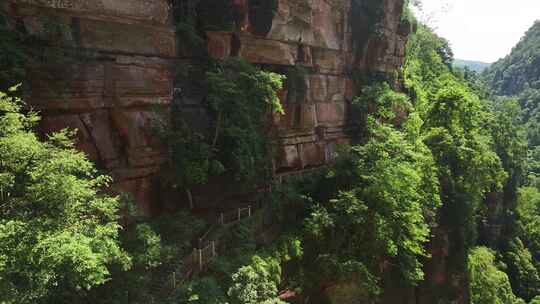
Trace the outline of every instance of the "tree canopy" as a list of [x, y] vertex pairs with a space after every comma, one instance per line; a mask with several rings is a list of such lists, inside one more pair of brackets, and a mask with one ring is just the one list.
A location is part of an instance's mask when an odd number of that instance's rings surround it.
[[41, 141], [32, 129], [39, 119], [36, 113], [26, 110], [21, 100], [0, 93], [0, 189], [0, 299], [8, 303], [37, 303], [46, 298], [59, 295], [60, 290], [70, 291], [85, 290], [104, 283], [110, 279], [109, 265], [117, 264], [126, 269], [131, 265], [130, 257], [119, 245], [119, 200], [101, 191], [112, 179], [98, 174], [94, 166], [83, 153], [76, 150], [71, 139], [73, 133], [67, 130], [49, 135], [46, 140]]

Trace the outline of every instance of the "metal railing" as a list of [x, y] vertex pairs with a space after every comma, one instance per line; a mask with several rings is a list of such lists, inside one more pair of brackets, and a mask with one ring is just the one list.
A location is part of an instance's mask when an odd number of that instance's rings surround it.
[[171, 265], [169, 274], [164, 274], [164, 281], [160, 282], [153, 294], [158, 295], [166, 296], [171, 294], [188, 279], [195, 273], [204, 271], [206, 267], [214, 257], [218, 255], [219, 236], [213, 234], [221, 228], [227, 228], [239, 222], [244, 219], [249, 218], [253, 215], [252, 205], [225, 212], [219, 213], [215, 223], [199, 238], [197, 246], [193, 248], [192, 253], [179, 260], [175, 265]]
[[279, 184], [281, 184], [292, 178], [302, 178], [308, 175], [319, 172], [328, 168], [327, 166], [318, 166], [320, 167], [315, 167], [297, 171], [293, 171], [276, 174], [274, 177], [274, 181]]

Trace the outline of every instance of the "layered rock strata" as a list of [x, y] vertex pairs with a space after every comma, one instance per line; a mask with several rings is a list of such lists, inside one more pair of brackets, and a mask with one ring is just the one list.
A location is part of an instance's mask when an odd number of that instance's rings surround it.
[[[190, 63], [188, 58], [179, 55], [184, 42], [176, 38], [170, 3], [166, 0], [8, 0], [7, 9], [28, 32], [59, 43], [67, 53], [77, 52], [76, 60], [61, 55], [60, 63], [30, 67], [28, 85], [31, 89], [27, 100], [43, 114], [42, 128], [45, 133], [68, 127], [78, 129], [78, 146], [103, 169], [114, 176], [114, 188], [130, 193], [144, 212], [151, 213], [158, 199], [159, 183], [156, 177], [168, 157], [152, 130], [152, 121], [167, 113], [175, 91], [182, 91], [181, 85], [175, 82], [175, 72], [179, 65]], [[353, 36], [351, 28], [351, 2], [347, 0], [279, 0], [276, 11], [270, 19], [252, 7], [249, 0], [234, 0], [234, 6], [240, 17], [233, 32], [206, 32], [207, 51], [216, 58], [239, 56], [255, 64], [278, 69], [301, 67], [306, 71], [302, 76], [305, 88], [301, 97], [291, 91], [295, 88], [286, 87], [281, 94], [286, 115], [275, 117], [275, 128], [279, 130], [280, 153], [275, 162], [276, 172], [292, 171], [321, 165], [329, 161], [336, 145], [348, 141], [347, 131], [348, 111], [355, 90], [351, 76], [353, 68], [394, 74], [403, 63], [407, 33], [400, 30], [403, 0], [384, 0], [381, 6], [384, 10], [378, 33], [370, 36], [360, 55], [353, 50]], [[60, 27], [63, 31], [50, 31], [50, 23]]]

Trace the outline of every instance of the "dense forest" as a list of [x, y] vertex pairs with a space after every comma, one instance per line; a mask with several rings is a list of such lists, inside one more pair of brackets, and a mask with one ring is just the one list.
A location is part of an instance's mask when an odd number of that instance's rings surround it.
[[[75, 134], [72, 129], [44, 135], [37, 130], [40, 114], [24, 103], [25, 65], [58, 59], [32, 53], [36, 45], [52, 47], [29, 33], [18, 31], [5, 15], [0, 15], [0, 179], [0, 303], [178, 303], [209, 304], [334, 303], [326, 291], [339, 289], [344, 303], [392, 303], [392, 293], [410, 289], [426, 296], [422, 303], [540, 304], [540, 22], [535, 23], [511, 53], [481, 74], [455, 66], [449, 42], [415, 19], [409, 7], [403, 8], [401, 25], [409, 29], [405, 63], [400, 71], [393, 73], [350, 68], [355, 89], [348, 119], [352, 141], [335, 149], [332, 164], [272, 185], [260, 197], [263, 211], [227, 229], [212, 232], [227, 242], [227, 251], [214, 258], [205, 269], [182, 278], [187, 265], [177, 261], [191, 254], [193, 244], [212, 224], [186, 210], [154, 217], [143, 216], [135, 210], [132, 197], [107, 191], [112, 179], [75, 147]], [[284, 113], [278, 93], [285, 86], [298, 87], [294, 94], [305, 94], [303, 78], [309, 71], [302, 68], [285, 72], [246, 62], [239, 58], [215, 59], [203, 57], [196, 71], [189, 71], [205, 91], [208, 110], [216, 122], [210, 135], [192, 130], [178, 112], [168, 125], [156, 123], [156, 136], [165, 141], [171, 159], [166, 181], [191, 195], [191, 189], [227, 172], [239, 183], [254, 188], [268, 179], [272, 149], [269, 131], [264, 128], [269, 116]], [[360, 45], [366, 35], [376, 35], [380, 9], [374, 1], [354, 1], [357, 10], [370, 12], [372, 24], [354, 40]], [[180, 34], [190, 38], [195, 49], [203, 40], [193, 28], [201, 25], [189, 19], [178, 25]], [[269, 221], [279, 228], [276, 236], [262, 240], [258, 236], [261, 221]], [[445, 265], [441, 281], [428, 270], [434, 259]]]
[[540, 145], [538, 108], [540, 103], [540, 22], [537, 21], [529, 30], [508, 56], [498, 61], [482, 75], [491, 90], [493, 95], [504, 96], [517, 98], [520, 106], [523, 112], [521, 116], [522, 121], [526, 126], [529, 149], [529, 171], [532, 175], [540, 173], [535, 164], [538, 160], [538, 146]]

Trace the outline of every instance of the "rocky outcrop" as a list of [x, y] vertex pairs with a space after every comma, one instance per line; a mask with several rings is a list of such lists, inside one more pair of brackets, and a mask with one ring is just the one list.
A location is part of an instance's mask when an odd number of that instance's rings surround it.
[[[176, 70], [190, 61], [181, 50], [186, 42], [176, 38], [169, 0], [71, 0], [67, 1], [31, 0], [8, 0], [7, 9], [29, 32], [63, 46], [57, 64], [30, 67], [28, 85], [31, 89], [27, 100], [43, 113], [42, 128], [45, 133], [68, 127], [78, 129], [78, 147], [114, 177], [114, 189], [130, 192], [144, 212], [151, 213], [158, 200], [159, 184], [156, 177], [167, 156], [152, 127], [152, 121], [165, 119], [175, 90], [182, 90], [181, 84], [175, 83]], [[208, 52], [216, 58], [239, 56], [253, 63], [288, 73], [296, 67], [302, 67], [304, 87], [301, 99], [294, 91], [299, 89], [288, 85], [281, 94], [286, 115], [275, 117], [275, 128], [279, 131], [280, 153], [275, 162], [276, 171], [281, 172], [298, 170], [321, 165], [330, 160], [336, 145], [348, 141], [347, 131], [348, 109], [355, 90], [351, 76], [352, 68], [393, 73], [402, 65], [407, 34], [400, 30], [403, 0], [383, 0], [382, 7], [384, 12], [379, 33], [370, 36], [360, 57], [353, 49], [350, 0], [279, 0], [274, 14], [252, 5], [248, 0], [233, 0], [237, 18], [235, 32], [214, 31], [205, 33]], [[51, 31], [51, 23], [61, 31]]]
[[[378, 34], [372, 34], [363, 49], [363, 55], [358, 57], [353, 49], [351, 23], [351, 0], [279, 0], [277, 10], [267, 33], [261, 33], [253, 29], [264, 27], [259, 24], [249, 24], [242, 26], [239, 33], [207, 32], [209, 53], [219, 59], [233, 54], [233, 40], [240, 44], [237, 55], [255, 63], [283, 67], [302, 66], [306, 72], [304, 77], [306, 86], [305, 98], [301, 101], [291, 99], [288, 91], [297, 89], [289, 86], [285, 88], [282, 100], [286, 115], [275, 118], [276, 127], [280, 130], [281, 144], [281, 155], [275, 164], [278, 171], [300, 170], [307, 167], [317, 166], [329, 161], [337, 144], [348, 142], [347, 129], [348, 109], [354, 93], [354, 87], [351, 75], [353, 68], [388, 73], [396, 73], [403, 63], [408, 32], [400, 31], [403, 1], [388, 0], [381, 4], [384, 11], [380, 26], [383, 30]], [[242, 5], [249, 5], [249, 1], [240, 1]], [[254, 20], [248, 16], [246, 20]]]
[[[167, 152], [153, 129], [155, 120], [167, 119], [172, 101], [184, 90], [182, 81], [178, 81], [177, 71], [193, 63], [186, 48], [187, 41], [177, 38], [169, 0], [8, 0], [0, 8], [5, 9], [29, 32], [50, 41], [61, 50], [53, 64], [30, 66], [29, 71], [27, 102], [42, 112], [42, 133], [68, 128], [78, 129], [78, 147], [114, 178], [113, 189], [131, 194], [143, 212], [149, 214], [155, 213], [164, 200], [180, 201], [186, 198], [162, 193], [159, 174], [167, 160]], [[351, 19], [363, 16], [352, 16], [352, 0], [278, 0], [275, 13], [253, 6], [254, 0], [233, 0], [237, 28], [233, 31], [207, 31], [205, 35], [207, 52], [213, 57], [222, 59], [231, 56], [241, 57], [253, 63], [287, 74], [290, 79], [280, 95], [286, 114], [274, 116], [274, 127], [278, 136], [279, 154], [274, 161], [276, 173], [285, 173], [322, 165], [330, 161], [337, 145], [349, 142], [348, 126], [350, 105], [356, 90], [352, 77], [353, 70], [396, 74], [404, 61], [408, 29], [401, 19], [404, 0], [381, 0], [382, 13], [376, 32], [366, 34], [360, 46], [354, 40]], [[325, 293], [332, 303], [357, 303], [362, 294], [356, 283], [332, 286]], [[197, 105], [203, 98], [199, 96], [185, 102], [192, 114], [194, 124], [206, 124], [207, 118]], [[428, 278], [443, 282], [443, 270], [436, 268]], [[391, 300], [387, 303], [413, 303], [410, 296]], [[223, 186], [211, 185], [200, 192], [220, 192]], [[434, 257], [444, 256], [445, 252], [434, 252]]]
[[[41, 126], [44, 133], [70, 128], [78, 130], [78, 146], [102, 169], [110, 173], [114, 179], [114, 189], [130, 193], [145, 213], [151, 213], [155, 194], [154, 179], [161, 166], [166, 160], [166, 154], [152, 130], [152, 122], [160, 112], [165, 112], [171, 101], [173, 88], [173, 75], [171, 71], [176, 53], [175, 33], [169, 23], [169, 4], [165, 1], [123, 0], [45, 1], [19, 0], [10, 2], [9, 14], [17, 19], [28, 32], [49, 40], [64, 47], [64, 52], [58, 52], [54, 63], [29, 67], [27, 84], [30, 89], [27, 101], [41, 112], [43, 117]], [[60, 35], [51, 36], [51, 24], [59, 29]]]

